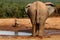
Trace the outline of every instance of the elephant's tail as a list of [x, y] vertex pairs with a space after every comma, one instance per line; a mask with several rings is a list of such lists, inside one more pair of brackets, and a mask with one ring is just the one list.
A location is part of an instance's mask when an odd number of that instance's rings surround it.
[[36, 20], [36, 23], [39, 23], [40, 18], [39, 13], [40, 13], [38, 8], [37, 10], [36, 8], [36, 18], [35, 16]]
[[36, 20], [36, 23], [39, 23], [40, 17], [40, 12], [39, 3], [41, 2], [37, 1], [36, 4], [36, 18], [35, 16]]

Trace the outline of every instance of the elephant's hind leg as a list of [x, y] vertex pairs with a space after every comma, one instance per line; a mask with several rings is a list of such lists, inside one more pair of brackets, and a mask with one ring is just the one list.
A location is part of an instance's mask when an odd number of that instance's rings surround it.
[[36, 28], [35, 23], [32, 28], [33, 32], [32, 30], [32, 36], [36, 36]]
[[41, 22], [39, 25], [39, 31], [38, 35], [40, 36], [44, 36], [44, 22]]
[[40, 24], [36, 23], [36, 36], [38, 36], [39, 25]]

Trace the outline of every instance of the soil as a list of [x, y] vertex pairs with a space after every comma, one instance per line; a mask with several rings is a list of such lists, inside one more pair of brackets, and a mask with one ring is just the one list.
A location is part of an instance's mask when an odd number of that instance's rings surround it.
[[0, 36], [0, 40], [60, 40], [60, 35], [52, 35], [49, 37], [37, 37], [25, 36]]
[[[9, 18], [3, 19], [4, 18], [0, 19], [0, 30], [8, 30], [13, 31], [24, 30], [28, 30], [32, 28], [32, 23], [31, 25], [30, 19], [26, 18], [22, 19], [24, 18], [17, 19], [17, 25], [18, 26], [14, 27], [15, 23], [15, 18]], [[60, 29], [60, 17], [51, 17], [47, 19], [45, 23], [45, 29]]]
[[[30, 21], [30, 19], [25, 19], [27, 18], [22, 19], [24, 18], [17, 19], [17, 25], [18, 26], [14, 27], [15, 22], [15, 18], [9, 18], [3, 19], [4, 18], [0, 19], [0, 30], [5, 30], [9, 31], [7, 30], [14, 31], [22, 31], [31, 32], [32, 31], [31, 28], [32, 30], [32, 25]], [[53, 34], [51, 35], [42, 37], [38, 37], [26, 36], [3, 36], [5, 35], [1, 36], [0, 35], [0, 40], [60, 40], [60, 34]], [[51, 17], [47, 19], [45, 23], [45, 30], [55, 30], [59, 30], [60, 33], [60, 17]], [[56, 31], [56, 32], [57, 32], [58, 31]]]

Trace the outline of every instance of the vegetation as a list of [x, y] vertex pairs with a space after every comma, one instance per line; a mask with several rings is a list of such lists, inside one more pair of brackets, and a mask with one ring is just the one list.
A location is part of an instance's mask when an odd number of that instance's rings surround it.
[[[25, 11], [24, 8], [26, 5], [27, 4], [30, 2], [36, 1], [38, 0], [0, 0], [0, 18], [9, 18], [13, 17], [13, 18], [17, 17], [15, 18], [22, 18], [27, 17], [27, 16], [24, 11]], [[47, 1], [49, 1], [47, 0], [40, 0], [44, 2]], [[60, 2], [56, 2], [56, 4], [60, 3]], [[53, 0], [50, 0], [51, 1]]]

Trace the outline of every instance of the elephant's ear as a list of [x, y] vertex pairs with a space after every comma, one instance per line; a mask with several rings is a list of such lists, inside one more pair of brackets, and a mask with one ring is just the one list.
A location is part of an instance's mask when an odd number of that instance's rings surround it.
[[49, 15], [51, 15], [55, 10], [55, 5], [52, 3], [45, 3], [48, 9]]
[[25, 7], [25, 12], [27, 13], [29, 6], [30, 8], [31, 3], [30, 3], [26, 6]]

